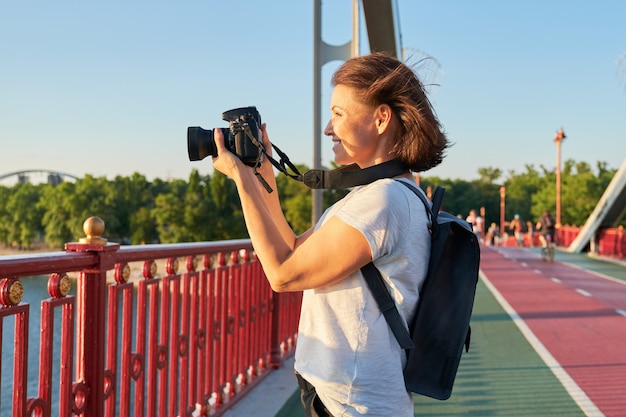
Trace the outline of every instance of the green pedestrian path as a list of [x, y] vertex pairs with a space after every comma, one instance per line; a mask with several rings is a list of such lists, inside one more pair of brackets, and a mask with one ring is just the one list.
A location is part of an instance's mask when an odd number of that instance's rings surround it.
[[[455, 416], [552, 417], [559, 416], [576, 417], [585, 415], [560, 382], [546, 365], [493, 295], [482, 281], [478, 284], [472, 320], [472, 338], [469, 352], [463, 354], [452, 395], [449, 400], [441, 401], [422, 396], [414, 396], [414, 416], [431, 416], [450, 417]], [[622, 264], [591, 258], [584, 254], [572, 254], [557, 252], [555, 261], [566, 263], [583, 269], [626, 281], [626, 267]], [[297, 389], [274, 417], [305, 417], [299, 401]], [[535, 247], [522, 250], [539, 252]]]

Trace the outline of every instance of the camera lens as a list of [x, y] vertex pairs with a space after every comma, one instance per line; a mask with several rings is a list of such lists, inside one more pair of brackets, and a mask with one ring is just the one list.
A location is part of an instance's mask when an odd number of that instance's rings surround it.
[[187, 136], [188, 142], [188, 155], [190, 161], [196, 161], [201, 160], [209, 156], [217, 156], [217, 151], [212, 130], [207, 130], [200, 127], [188, 127], [188, 132]]

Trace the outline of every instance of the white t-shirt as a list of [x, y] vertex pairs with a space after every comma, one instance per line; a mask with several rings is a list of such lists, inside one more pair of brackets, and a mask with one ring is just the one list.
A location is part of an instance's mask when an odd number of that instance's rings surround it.
[[[295, 360], [295, 370], [315, 387], [320, 399], [334, 416], [413, 416], [412, 396], [406, 391], [402, 372], [407, 358], [388, 326], [359, 270], [334, 285], [304, 291]], [[324, 213], [317, 227], [334, 216], [360, 231], [366, 238], [371, 248], [375, 265], [379, 269], [402, 316], [408, 322], [414, 315], [421, 285], [426, 275], [430, 250], [429, 220], [423, 203], [405, 186], [392, 179], [385, 179], [356, 188]]]

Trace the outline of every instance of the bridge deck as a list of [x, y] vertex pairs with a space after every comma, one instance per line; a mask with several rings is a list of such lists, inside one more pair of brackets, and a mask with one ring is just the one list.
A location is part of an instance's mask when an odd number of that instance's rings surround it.
[[[484, 275], [479, 283], [472, 322], [472, 343], [469, 353], [464, 354], [451, 399], [442, 402], [419, 396], [415, 396], [415, 416], [421, 416], [585, 416], [626, 416], [626, 316], [626, 267], [622, 264], [595, 259], [582, 254], [557, 253], [554, 264], [542, 262], [537, 249], [501, 248], [483, 248], [482, 271]], [[297, 396], [297, 387], [289, 361], [250, 396], [225, 414], [231, 417], [250, 415], [273, 417], [304, 417]]]

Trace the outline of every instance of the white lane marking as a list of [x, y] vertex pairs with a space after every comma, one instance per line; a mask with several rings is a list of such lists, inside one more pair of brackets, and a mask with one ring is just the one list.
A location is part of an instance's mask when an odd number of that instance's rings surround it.
[[517, 313], [489, 280], [481, 269], [480, 274], [480, 278], [491, 292], [502, 307], [508, 314], [524, 336], [548, 367], [562, 384], [566, 390], [581, 409], [587, 417], [604, 417], [604, 415], [551, 354], [544, 345], [543, 345]]
[[587, 297], [591, 297], [591, 293], [588, 292], [582, 289], [576, 289], [575, 291], [580, 294]]

